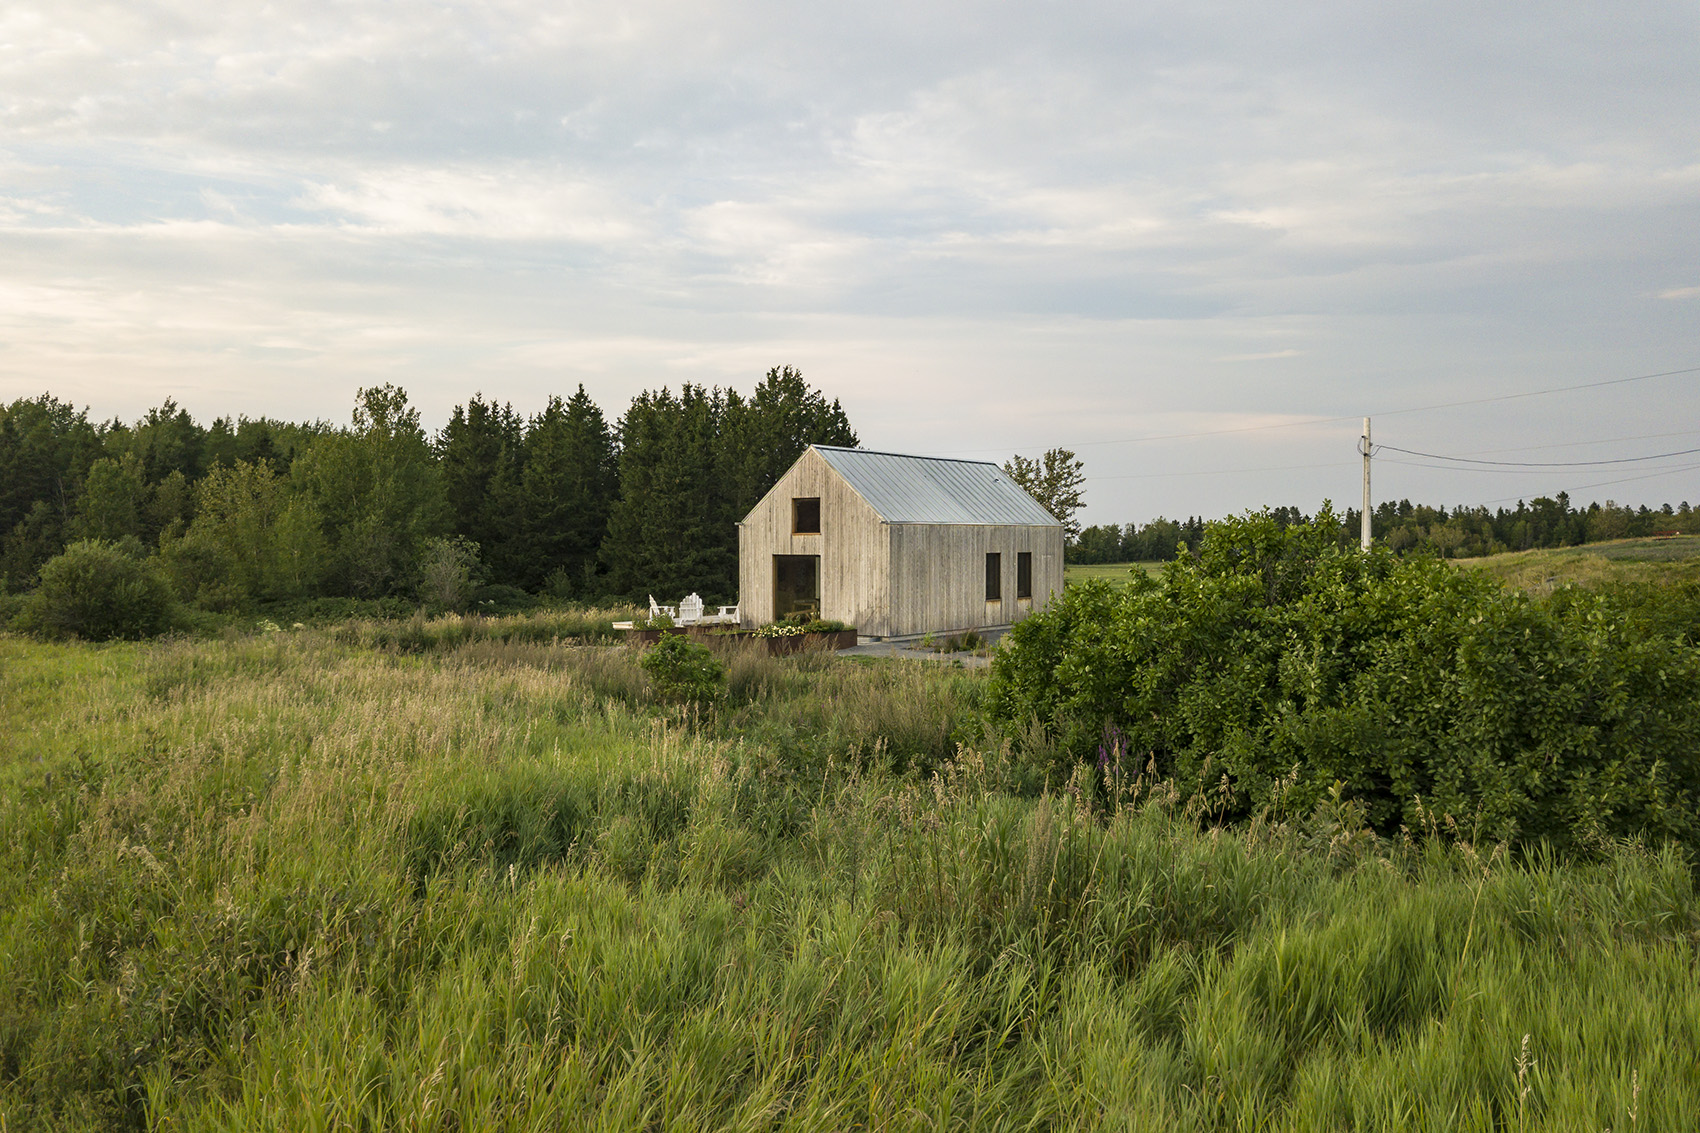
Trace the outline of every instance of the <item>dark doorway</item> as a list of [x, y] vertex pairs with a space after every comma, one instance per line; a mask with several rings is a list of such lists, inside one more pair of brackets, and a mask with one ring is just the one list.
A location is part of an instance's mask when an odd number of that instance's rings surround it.
[[818, 615], [820, 610], [820, 555], [774, 555], [774, 617], [780, 619], [797, 612], [809, 612]]

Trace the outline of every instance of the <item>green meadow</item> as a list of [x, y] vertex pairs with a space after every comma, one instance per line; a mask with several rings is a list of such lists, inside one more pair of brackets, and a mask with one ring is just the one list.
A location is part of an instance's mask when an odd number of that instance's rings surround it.
[[1104, 580], [1118, 586], [1126, 584], [1133, 571], [1140, 571], [1146, 574], [1156, 574], [1164, 567], [1163, 562], [1128, 562], [1105, 564], [1088, 564], [1070, 563], [1065, 566], [1065, 585], [1074, 585], [1090, 579]]
[[1496, 577], [1513, 586], [1539, 593], [1567, 584], [1595, 587], [1622, 583], [1661, 586], [1700, 586], [1700, 536], [1680, 535], [1661, 538], [1627, 539], [1569, 547], [1518, 552], [1457, 561]]
[[1674, 850], [1615, 843], [1570, 862], [1473, 841], [1465, 815], [1378, 839], [1351, 805], [1331, 799], [1310, 815], [1222, 828], [1159, 781], [1103, 798], [1086, 775], [1055, 783], [982, 725], [983, 672], [933, 664], [731, 655], [719, 706], [687, 711], [657, 705], [634, 651], [501, 622], [443, 619], [106, 646], [0, 642], [0, 1129], [646, 1129], [1691, 1130], [1700, 1111], [1699, 905], [1689, 864]]

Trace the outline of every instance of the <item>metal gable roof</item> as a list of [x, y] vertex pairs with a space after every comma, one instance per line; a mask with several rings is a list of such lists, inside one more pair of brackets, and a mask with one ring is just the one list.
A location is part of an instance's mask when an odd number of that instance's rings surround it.
[[1058, 521], [994, 463], [925, 457], [816, 445], [812, 448], [888, 523], [907, 523], [1058, 526]]

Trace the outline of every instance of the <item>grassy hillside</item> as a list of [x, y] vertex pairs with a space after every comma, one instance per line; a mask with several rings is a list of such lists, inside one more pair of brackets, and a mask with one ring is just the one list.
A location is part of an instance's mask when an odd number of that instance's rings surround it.
[[1554, 549], [1508, 553], [1476, 559], [1457, 560], [1461, 566], [1482, 570], [1514, 586], [1539, 593], [1567, 583], [1590, 586], [1614, 582], [1654, 583], [1700, 582], [1700, 536], [1688, 535], [1657, 539], [1626, 539]]
[[1376, 841], [1347, 806], [1229, 833], [1174, 807], [1161, 783], [1104, 801], [1084, 778], [1037, 798], [1007, 746], [970, 744], [981, 675], [920, 665], [735, 657], [721, 712], [688, 723], [651, 704], [645, 676], [626, 649], [440, 633], [403, 641], [308, 630], [146, 646], [0, 644], [0, 1125], [6, 1128], [1007, 1129], [1688, 1129], [1700, 1107], [1700, 994], [1693, 979], [1700, 915], [1690, 870], [1678, 856], [1618, 845], [1571, 866], [1437, 837]]

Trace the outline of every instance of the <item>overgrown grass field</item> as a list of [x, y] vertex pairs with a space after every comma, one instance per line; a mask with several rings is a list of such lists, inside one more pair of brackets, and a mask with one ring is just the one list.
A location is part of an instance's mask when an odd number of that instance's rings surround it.
[[1156, 574], [1165, 565], [1161, 562], [1128, 562], [1108, 564], [1087, 564], [1071, 563], [1064, 566], [1065, 585], [1072, 585], [1091, 579], [1100, 579], [1117, 586], [1125, 585], [1134, 570], [1149, 574]]
[[399, 635], [361, 626], [143, 645], [47, 645], [0, 637], [0, 1125], [8, 1129], [612, 1129], [1688, 1130], [1700, 1113], [1700, 1000], [1695, 967], [1700, 915], [1689, 864], [1676, 852], [1618, 844], [1570, 864], [1475, 843], [1450, 815], [1398, 839], [1376, 839], [1349, 804], [1228, 830], [1145, 779], [1106, 799], [1082, 776], [1047, 783], [1035, 750], [983, 738], [981, 673], [924, 665], [733, 655], [722, 705], [691, 716], [657, 706], [633, 651], [539, 634], [442, 627]]
[[1460, 564], [1479, 569], [1517, 587], [1534, 592], [1547, 592], [1563, 584], [1594, 586], [1615, 583], [1626, 583], [1664, 586], [1674, 584], [1700, 585], [1700, 536], [1680, 535], [1661, 538], [1627, 539], [1562, 548], [1508, 553], [1478, 559], [1458, 560]]

